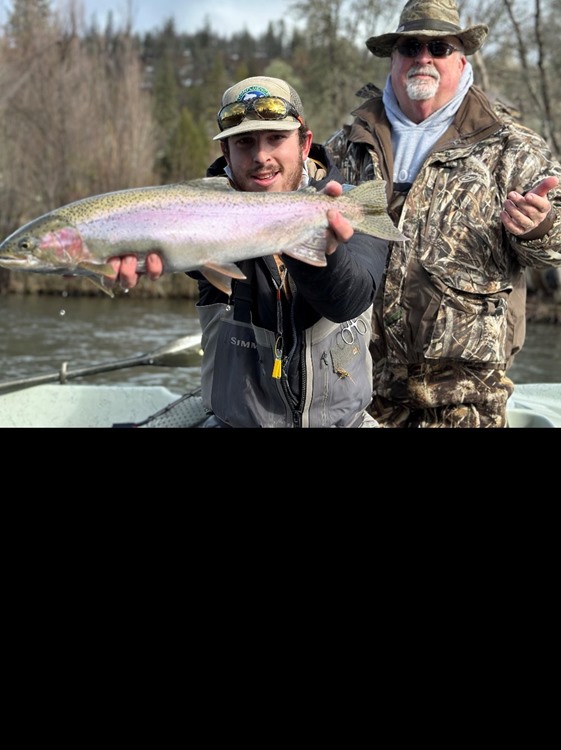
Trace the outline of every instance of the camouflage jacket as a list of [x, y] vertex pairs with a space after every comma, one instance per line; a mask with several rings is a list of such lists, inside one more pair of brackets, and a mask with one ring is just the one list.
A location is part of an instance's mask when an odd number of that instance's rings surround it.
[[561, 266], [561, 186], [547, 195], [555, 210], [534, 233], [540, 238], [523, 240], [507, 233], [498, 215], [509, 191], [516, 189], [523, 194], [548, 175], [561, 176], [561, 164], [554, 159], [545, 140], [490, 103], [484, 92], [472, 85], [452, 123], [427, 156], [407, 194], [395, 193], [392, 186], [393, 162], [390, 125], [385, 115], [381, 91], [375, 88], [373, 97], [353, 112], [354, 122], [332, 137], [326, 145], [347, 181], [353, 184], [376, 178], [386, 180], [390, 215], [410, 241], [391, 244], [383, 287], [376, 298], [372, 348], [374, 360], [391, 367], [460, 361], [463, 365], [504, 369], [522, 345], [525, 337], [526, 267]]

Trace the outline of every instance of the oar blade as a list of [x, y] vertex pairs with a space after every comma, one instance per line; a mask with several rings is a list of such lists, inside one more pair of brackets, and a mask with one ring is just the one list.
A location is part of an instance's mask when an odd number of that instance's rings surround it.
[[201, 362], [202, 351], [201, 348], [201, 333], [188, 336], [182, 337], [156, 350], [150, 354], [144, 355], [150, 360], [150, 364], [155, 366], [186, 367], [198, 366]]
[[0, 383], [0, 393], [29, 387], [40, 384], [59, 382], [63, 383], [70, 379], [139, 366], [190, 367], [200, 366], [202, 353], [201, 348], [201, 334], [195, 334], [177, 339], [151, 352], [135, 357], [71, 370], [67, 370], [65, 362], [60, 372], [22, 378]]

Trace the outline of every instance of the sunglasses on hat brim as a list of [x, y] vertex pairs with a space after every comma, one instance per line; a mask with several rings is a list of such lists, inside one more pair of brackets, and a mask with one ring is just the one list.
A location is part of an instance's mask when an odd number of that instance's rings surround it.
[[252, 112], [256, 114], [259, 119], [274, 121], [282, 120], [289, 116], [296, 118], [304, 126], [304, 121], [295, 108], [291, 103], [280, 97], [257, 97], [249, 100], [234, 102], [225, 106], [218, 112], [217, 119], [218, 125], [221, 131], [237, 126]]

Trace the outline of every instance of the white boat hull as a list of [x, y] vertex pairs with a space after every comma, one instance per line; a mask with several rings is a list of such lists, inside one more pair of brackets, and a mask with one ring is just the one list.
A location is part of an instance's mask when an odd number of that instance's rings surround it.
[[126, 386], [61, 384], [50, 384], [36, 386], [0, 395], [0, 427], [100, 427], [112, 427], [117, 424], [128, 425], [138, 424], [179, 398], [179, 394], [172, 393], [167, 388], [148, 386]]
[[[139, 425], [149, 427], [197, 427], [205, 417], [199, 395], [186, 398], [163, 387], [60, 384], [44, 384], [0, 394], [0, 427], [27, 428], [95, 427], [102, 428]], [[517, 386], [509, 404], [509, 425], [516, 428], [561, 427], [561, 384], [530, 384]]]

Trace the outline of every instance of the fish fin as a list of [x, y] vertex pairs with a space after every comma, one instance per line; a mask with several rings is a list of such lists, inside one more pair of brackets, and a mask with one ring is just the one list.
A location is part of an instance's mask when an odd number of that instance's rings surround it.
[[220, 263], [209, 260], [205, 262], [204, 267], [206, 269], [210, 269], [224, 276], [232, 278], [245, 279], [246, 277], [238, 266], [234, 263]]
[[364, 211], [364, 217], [354, 225], [355, 230], [383, 239], [397, 241], [405, 241], [409, 239], [398, 230], [389, 217], [387, 210], [387, 199], [385, 189], [386, 182], [382, 180], [372, 180], [363, 183], [343, 193], [350, 201], [361, 203]]
[[229, 297], [232, 293], [232, 278], [210, 268], [200, 268], [199, 270], [208, 282], [209, 281], [214, 286]]
[[88, 262], [80, 262], [77, 267], [82, 269], [91, 283], [110, 297], [114, 298], [113, 288], [115, 283], [115, 271], [110, 264], [105, 264], [101, 265]]
[[199, 269], [200, 273], [211, 283], [217, 288], [228, 296], [231, 296], [231, 278], [244, 279], [247, 278], [236, 265], [232, 263], [228, 264], [220, 264], [211, 262], [207, 262], [203, 267]]
[[99, 289], [112, 298], [116, 297], [112, 289], [104, 285], [104, 280], [100, 280], [94, 277], [88, 276], [87, 278], [95, 287]]
[[198, 270], [204, 277], [220, 291], [229, 296], [231, 295], [231, 281], [230, 277], [225, 277], [217, 273], [210, 269], [208, 271], [202, 268]]
[[324, 267], [328, 264], [325, 252], [327, 239], [326, 234], [327, 229], [322, 227], [311, 230], [308, 235], [298, 240], [297, 244], [289, 248], [282, 251], [282, 253], [313, 266]]

